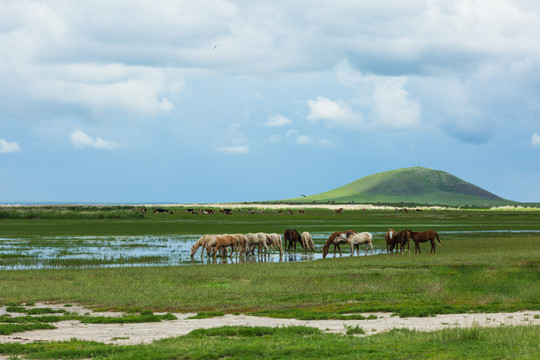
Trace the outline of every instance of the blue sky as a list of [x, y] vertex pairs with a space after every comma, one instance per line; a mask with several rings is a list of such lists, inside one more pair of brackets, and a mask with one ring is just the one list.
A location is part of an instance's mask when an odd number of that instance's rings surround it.
[[52, 1], [0, 0], [0, 202], [212, 202], [273, 200], [323, 192], [377, 172], [413, 166], [443, 170], [505, 198], [520, 201], [540, 201], [540, 7], [539, 1], [482, 0], [470, 1], [274, 1], [270, 2], [161, 0]]

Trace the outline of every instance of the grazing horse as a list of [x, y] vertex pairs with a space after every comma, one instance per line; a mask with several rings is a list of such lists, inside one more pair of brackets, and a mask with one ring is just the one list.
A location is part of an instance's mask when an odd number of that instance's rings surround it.
[[387, 250], [387, 252], [391, 252], [391, 248], [392, 250], [394, 245], [394, 240], [395, 232], [393, 229], [389, 228], [388, 228], [387, 232], [385, 235], [385, 239]]
[[341, 257], [342, 255], [339, 244], [348, 244], [348, 242], [346, 241], [338, 240], [336, 243], [336, 239], [340, 234], [349, 232], [352, 233], [357, 233], [356, 231], [352, 230], [348, 230], [346, 231], [339, 231], [332, 233], [328, 239], [327, 240], [323, 247], [323, 258], [324, 258], [328, 255], [330, 245], [334, 245], [334, 258], [336, 254], [336, 246], [339, 251]]
[[339, 209], [335, 209], [335, 211], [337, 214], [341, 214], [342, 213], [344, 209], [342, 208], [337, 208]]
[[155, 208], [153, 211], [154, 215], [156, 212], [160, 213], [165, 212], [169, 213], [169, 210], [168, 209], [160, 208]]
[[402, 254], [404, 253], [405, 243], [407, 246], [407, 248], [410, 254], [410, 249], [409, 245], [410, 239], [410, 230], [402, 230], [394, 235], [394, 240], [392, 244], [391, 243], [391, 248], [390, 250], [392, 254], [394, 247], [396, 248], [396, 254], [398, 250], [399, 249], [400, 249]]
[[250, 233], [246, 234], [246, 249], [247, 253], [254, 253], [254, 250], [256, 246], [260, 249], [259, 250], [258, 254], [262, 253], [261, 252], [261, 244], [265, 249], [268, 253], [269, 249], [266, 242], [267, 237], [265, 233], [259, 232], [261, 233]]
[[203, 247], [203, 249], [201, 249], [201, 258], [203, 254], [203, 250], [209, 242], [215, 239], [218, 235], [203, 235], [203, 236], [199, 238], [191, 248], [191, 257], [195, 257], [194, 256], [197, 251], [199, 247]]
[[280, 255], [284, 254], [283, 253], [282, 240], [281, 235], [280, 235], [276, 233], [269, 233], [271, 234], [266, 234], [266, 243], [269, 247], [271, 246], [274, 248], [278, 248]]
[[301, 236], [296, 229], [286, 229], [284, 232], [284, 240], [285, 244], [284, 244], [288, 251], [292, 249], [294, 246], [294, 251], [296, 251], [296, 242], [300, 243], [304, 249]]
[[231, 252], [231, 256], [234, 251], [238, 252], [238, 240], [236, 236], [232, 235], [224, 235], [216, 237], [216, 241], [215, 246], [212, 251], [212, 256], [214, 256], [215, 257], [218, 251], [223, 255], [223, 253], [227, 254], [226, 249], [227, 247], [231, 247], [232, 251]]
[[427, 230], [429, 231], [420, 232], [416, 232], [410, 231], [410, 236], [415, 243], [415, 255], [417, 252], [421, 254], [419, 243], [421, 242], [425, 242], [430, 241], [431, 243], [431, 251], [429, 252], [435, 253], [436, 247], [435, 238], [438, 241], [440, 246], [442, 246], [442, 244], [439, 238], [438, 233], [432, 230]]
[[235, 234], [236, 237], [238, 241], [238, 247], [242, 256], [242, 254], [247, 254], [246, 237], [246, 235], [242, 234]]
[[315, 251], [315, 249], [314, 242], [313, 242], [311, 234], [308, 232], [303, 232], [301, 235], [301, 237], [304, 249], [308, 249], [314, 251]]
[[368, 232], [357, 233], [348, 232], [342, 233], [337, 236], [334, 242], [338, 242], [343, 241], [350, 243], [351, 249], [350, 251], [351, 257], [354, 253], [354, 248], [357, 247], [357, 254], [359, 257], [359, 245], [365, 244], [365, 254], [367, 257], [368, 245], [371, 249], [372, 254], [373, 256], [372, 234]]

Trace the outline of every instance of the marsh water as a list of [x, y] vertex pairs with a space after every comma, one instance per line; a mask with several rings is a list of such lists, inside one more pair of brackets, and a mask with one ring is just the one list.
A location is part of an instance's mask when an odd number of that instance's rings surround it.
[[[317, 249], [313, 252], [306, 252], [300, 246], [296, 252], [286, 252], [281, 256], [276, 249], [267, 255], [259, 255], [223, 257], [210, 257], [201, 254], [201, 247], [193, 257], [190, 256], [191, 247], [198, 240], [201, 235], [163, 236], [121, 236], [99, 237], [90, 236], [78, 237], [48, 237], [15, 239], [7, 238], [0, 238], [0, 270], [40, 269], [48, 268], [107, 267], [136, 266], [171, 266], [216, 263], [220, 264], [250, 262], [288, 262], [311, 261], [322, 258], [322, 245], [331, 233], [311, 233]], [[342, 246], [342, 251], [345, 257], [349, 255], [349, 246]], [[383, 250], [375, 248], [373, 254], [379, 254]], [[364, 249], [362, 245], [360, 255], [364, 256]]]
[[[306, 252], [300, 246], [296, 252], [286, 252], [282, 255], [276, 250], [265, 256], [252, 255], [248, 256], [217, 257], [213, 258], [201, 254], [200, 248], [193, 258], [190, 255], [191, 247], [201, 235], [161, 236], [119, 236], [97, 237], [93, 236], [73, 237], [48, 237], [15, 239], [11, 238], [0, 238], [0, 270], [40, 269], [49, 268], [117, 267], [128, 266], [170, 266], [216, 264], [225, 264], [249, 262], [296, 262], [317, 260], [322, 258], [322, 246], [331, 232], [311, 233], [316, 246], [315, 252]], [[373, 232], [375, 255], [385, 253], [384, 242], [384, 233]], [[444, 242], [444, 237], [458, 238], [464, 236], [470, 236], [472, 232], [448, 231], [439, 233]], [[536, 230], [518, 231], [477, 231], [473, 233], [491, 234], [495, 236], [501, 233], [536, 233], [540, 232]], [[343, 256], [349, 256], [349, 246], [341, 246]], [[360, 256], [364, 256], [364, 246], [360, 246]], [[328, 256], [333, 257], [333, 248]], [[372, 256], [370, 251], [367, 256]]]

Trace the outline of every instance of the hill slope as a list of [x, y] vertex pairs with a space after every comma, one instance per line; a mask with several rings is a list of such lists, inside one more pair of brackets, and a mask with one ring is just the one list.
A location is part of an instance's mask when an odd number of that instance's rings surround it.
[[436, 205], [434, 204], [461, 206], [497, 206], [517, 203], [499, 197], [479, 187], [458, 178], [446, 172], [420, 167], [414, 167], [395, 170], [379, 173], [365, 177], [333, 190], [315, 195], [294, 199], [287, 200], [306, 203], [334, 201], [338, 203], [387, 203], [392, 204], [407, 203]]

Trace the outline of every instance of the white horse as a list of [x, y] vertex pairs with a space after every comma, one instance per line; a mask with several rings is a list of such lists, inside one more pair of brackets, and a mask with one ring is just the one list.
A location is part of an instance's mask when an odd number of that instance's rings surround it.
[[283, 254], [282, 241], [282, 236], [276, 233], [269, 233], [271, 234], [266, 234], [267, 238], [266, 240], [266, 244], [273, 247], [273, 248], [277, 247], [279, 250], [281, 256]]
[[301, 237], [304, 249], [309, 249], [313, 251], [315, 251], [315, 246], [310, 233], [308, 232], [303, 232], [301, 235]]
[[267, 236], [265, 233], [259, 232], [261, 233], [250, 233], [246, 234], [246, 248], [248, 252], [252, 252], [257, 245], [259, 248], [259, 254], [262, 248], [258, 245], [262, 245], [268, 253], [269, 249], [266, 243]]
[[359, 245], [366, 244], [365, 255], [367, 255], [368, 249], [368, 245], [371, 249], [372, 254], [373, 256], [372, 234], [368, 232], [356, 233], [358, 234], [348, 232], [346, 233], [339, 234], [336, 240], [340, 239], [347, 242], [351, 245], [351, 252], [350, 250], [351, 257], [354, 253], [354, 247], [357, 246], [357, 255], [359, 255]]

